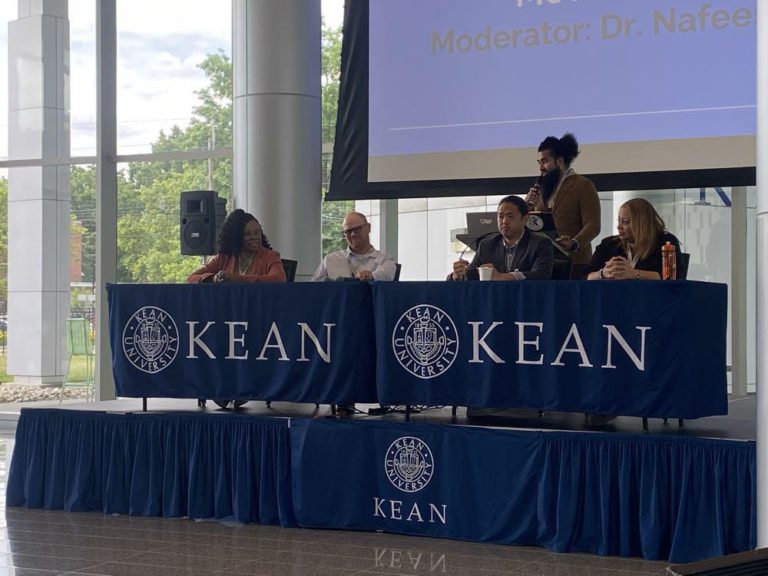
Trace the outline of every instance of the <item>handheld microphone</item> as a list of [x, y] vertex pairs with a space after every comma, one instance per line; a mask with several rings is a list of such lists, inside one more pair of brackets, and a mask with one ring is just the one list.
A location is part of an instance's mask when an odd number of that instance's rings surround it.
[[[539, 194], [542, 182], [542, 176], [538, 176], [530, 190], [537, 195]], [[537, 200], [531, 200], [531, 192], [526, 195], [525, 200], [531, 208], [535, 207]]]

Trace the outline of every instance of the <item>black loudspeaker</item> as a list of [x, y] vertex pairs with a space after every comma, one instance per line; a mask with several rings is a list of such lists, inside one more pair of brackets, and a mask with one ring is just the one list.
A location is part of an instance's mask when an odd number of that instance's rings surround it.
[[226, 218], [226, 199], [219, 197], [215, 191], [187, 191], [180, 194], [180, 239], [181, 255], [210, 255], [215, 254], [216, 246], [216, 237], [218, 230]]

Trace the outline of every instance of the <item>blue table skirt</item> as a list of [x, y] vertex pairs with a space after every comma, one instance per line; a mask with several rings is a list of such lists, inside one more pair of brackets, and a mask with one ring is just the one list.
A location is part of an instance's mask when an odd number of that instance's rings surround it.
[[98, 511], [146, 516], [209, 518], [230, 518], [237, 521], [288, 526], [294, 525], [290, 479], [289, 427], [287, 419], [233, 415], [179, 414], [115, 414], [67, 410], [23, 409], [17, 428], [15, 449], [8, 480], [7, 505], [73, 511]]
[[359, 283], [304, 283], [281, 285], [108, 285], [113, 369], [118, 396], [279, 400], [292, 402], [457, 405], [479, 407], [524, 407], [543, 410], [688, 419], [727, 413], [726, 364], [727, 286], [700, 282], [393, 282]]
[[494, 543], [541, 546], [560, 552], [582, 552], [684, 562], [752, 549], [756, 546], [755, 443], [679, 437], [585, 433], [518, 431], [394, 422], [332, 422], [301, 420], [292, 424], [291, 435], [295, 517], [301, 526], [373, 530]]
[[6, 497], [8, 506], [170, 517], [213, 518], [287, 526], [370, 530], [504, 544], [537, 545], [561, 552], [582, 552], [684, 562], [753, 549], [756, 545], [755, 443], [682, 437], [526, 431], [379, 421], [294, 420], [232, 414], [114, 414], [70, 410], [24, 409], [19, 420]]

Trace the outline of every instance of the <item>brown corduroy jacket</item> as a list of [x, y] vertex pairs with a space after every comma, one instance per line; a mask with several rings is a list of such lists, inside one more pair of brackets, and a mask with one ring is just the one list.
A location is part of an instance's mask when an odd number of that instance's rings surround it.
[[545, 212], [551, 212], [558, 235], [575, 238], [579, 244], [579, 250], [572, 253], [572, 261], [574, 265], [586, 264], [590, 262], [592, 251], [591, 241], [600, 233], [601, 223], [600, 201], [596, 190], [592, 182], [587, 178], [578, 174], [572, 174], [563, 181], [556, 195], [551, 210], [543, 204], [543, 200], [540, 195], [535, 210]]

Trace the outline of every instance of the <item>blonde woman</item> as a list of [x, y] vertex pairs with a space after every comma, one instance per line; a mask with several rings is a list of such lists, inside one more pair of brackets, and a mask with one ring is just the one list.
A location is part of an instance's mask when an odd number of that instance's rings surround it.
[[661, 279], [662, 267], [661, 247], [668, 241], [675, 247], [678, 267], [682, 261], [681, 251], [678, 239], [672, 234], [666, 231], [664, 221], [646, 199], [637, 198], [628, 201], [620, 207], [617, 224], [618, 235], [605, 238], [598, 247], [585, 271], [588, 280], [622, 280], [626, 279], [649, 280]]

